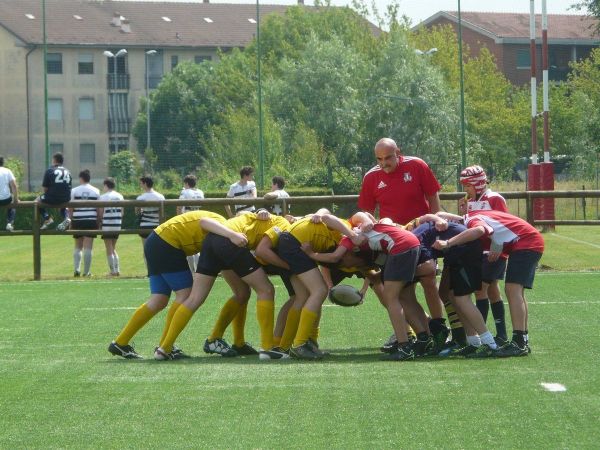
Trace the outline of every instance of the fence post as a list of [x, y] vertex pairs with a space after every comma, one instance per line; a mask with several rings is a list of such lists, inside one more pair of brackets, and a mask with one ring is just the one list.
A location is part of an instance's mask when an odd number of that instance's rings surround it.
[[288, 205], [285, 198], [282, 198], [282, 215], [284, 216], [288, 214], [289, 212]]
[[164, 222], [165, 216], [164, 201], [161, 201], [159, 209], [159, 219], [160, 223]]
[[34, 276], [34, 280], [38, 281], [41, 280], [41, 241], [40, 230], [39, 205], [36, 201], [33, 210], [32, 232], [33, 236], [33, 256]]
[[533, 207], [534, 202], [532, 196], [532, 195], [528, 190], [526, 193], [526, 212], [527, 222], [533, 225], [534, 220]]

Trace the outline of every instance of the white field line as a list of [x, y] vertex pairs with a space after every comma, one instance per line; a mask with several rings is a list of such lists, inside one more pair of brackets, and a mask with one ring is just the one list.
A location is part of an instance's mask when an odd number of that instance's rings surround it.
[[538, 301], [527, 301], [528, 305], [553, 305], [564, 304], [586, 304], [584, 305], [596, 304], [600, 305], [600, 301], [558, 301], [554, 302]]
[[546, 391], [553, 392], [564, 392], [567, 390], [565, 386], [559, 383], [540, 383], [540, 384]]
[[600, 249], [600, 245], [595, 244], [584, 241], [577, 239], [561, 235], [554, 233], [549, 233], [553, 236], [563, 239], [582, 244], [596, 248]]
[[139, 307], [130, 306], [132, 307], [95, 307], [81, 308], [81, 310], [86, 311], [98, 311], [119, 310], [135, 310]]

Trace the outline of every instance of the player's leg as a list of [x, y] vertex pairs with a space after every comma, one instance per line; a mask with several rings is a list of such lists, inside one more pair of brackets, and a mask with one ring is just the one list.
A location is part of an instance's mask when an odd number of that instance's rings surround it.
[[489, 284], [484, 281], [482, 284], [482, 288], [475, 293], [476, 303], [477, 308], [480, 312], [483, 318], [484, 322], [487, 322], [488, 312], [489, 312], [490, 302], [488, 296], [488, 290]]
[[280, 342], [280, 348], [286, 350], [290, 349], [297, 333], [301, 316], [302, 310], [310, 294], [308, 290], [296, 275], [292, 275], [290, 279], [295, 292], [295, 296], [293, 302], [288, 310], [284, 328]]
[[74, 236], [73, 264], [74, 268], [74, 276], [78, 278], [81, 274], [81, 263], [83, 246], [84, 238], [83, 236]]
[[407, 331], [408, 327], [401, 304], [399, 300], [400, 294], [405, 286], [405, 282], [399, 281], [386, 280], [384, 283], [384, 289], [382, 301], [388, 313], [389, 318], [397, 340], [397, 348], [392, 352], [385, 356], [384, 359], [389, 360], [405, 360], [414, 359], [415, 354], [408, 340], [408, 336]]
[[114, 265], [113, 248], [114, 243], [112, 242], [113, 240], [103, 235], [102, 239], [105, 247], [106, 257], [107, 262], [109, 269], [109, 274], [112, 275], [115, 273]]
[[90, 276], [90, 270], [92, 261], [94, 237], [89, 236], [85, 236], [82, 243], [83, 249], [83, 257], [84, 265], [83, 276]]
[[419, 303], [416, 296], [416, 284], [412, 283], [405, 286], [400, 293], [399, 300], [404, 312], [405, 317], [407, 322], [416, 334], [416, 340], [413, 346], [415, 356], [422, 356], [430, 353], [434, 350], [435, 344], [431, 335], [430, 336], [428, 325], [430, 321], [429, 318], [422, 307]]
[[295, 296], [292, 296], [282, 305], [277, 316], [275, 325], [274, 330], [274, 346], [280, 347], [281, 341], [289, 311], [295, 300]]

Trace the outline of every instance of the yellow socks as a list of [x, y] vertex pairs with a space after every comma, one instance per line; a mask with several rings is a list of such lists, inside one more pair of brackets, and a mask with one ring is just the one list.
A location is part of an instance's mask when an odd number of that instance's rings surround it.
[[318, 318], [318, 313], [310, 310], [304, 307], [301, 312], [300, 320], [297, 333], [293, 343], [294, 347], [300, 346], [307, 342], [309, 338], [315, 327], [316, 322]]
[[260, 298], [257, 302], [257, 320], [260, 328], [261, 344], [261, 348], [264, 350], [269, 350], [273, 348], [274, 311], [274, 301], [270, 300], [262, 300]]
[[213, 341], [216, 339], [221, 339], [226, 329], [239, 312], [241, 305], [232, 298], [230, 298], [223, 306], [220, 312], [217, 320], [209, 337], [209, 341]]
[[183, 330], [193, 315], [194, 312], [189, 309], [184, 305], [181, 305], [177, 310], [172, 319], [170, 328], [161, 346], [162, 349], [167, 353], [171, 352], [175, 341], [179, 335]]
[[279, 346], [283, 349], [288, 350], [291, 346], [298, 330], [299, 323], [301, 314], [301, 310], [290, 308], [287, 315], [285, 326], [283, 333], [281, 337]]
[[232, 323], [233, 335], [233, 339], [234, 345], [240, 347], [245, 344], [245, 327], [248, 302], [247, 302], [241, 306], [237, 314], [234, 318]]
[[180, 305], [182, 304], [174, 301], [171, 305], [168, 311], [164, 328], [160, 339], [159, 344], [161, 346], [168, 332], [173, 317]]
[[129, 321], [114, 341], [119, 345], [127, 345], [133, 336], [159, 311], [153, 311], [144, 303], [133, 314]]

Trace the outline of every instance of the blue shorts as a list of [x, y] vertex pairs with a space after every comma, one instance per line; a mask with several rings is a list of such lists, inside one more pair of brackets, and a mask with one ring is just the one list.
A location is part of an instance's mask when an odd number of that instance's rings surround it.
[[489, 284], [496, 280], [502, 280], [504, 279], [507, 263], [507, 258], [500, 257], [494, 262], [488, 262], [488, 254], [484, 253], [482, 256], [482, 281]]
[[149, 276], [150, 290], [152, 294], [162, 294], [168, 296], [173, 292], [192, 287], [193, 281], [192, 275], [189, 269], [184, 271], [164, 273], [152, 275]]
[[525, 288], [530, 289], [533, 287], [533, 283], [538, 263], [542, 256], [542, 253], [529, 250], [518, 250], [511, 253], [509, 257], [506, 272], [505, 283], [513, 283], [522, 285]]

